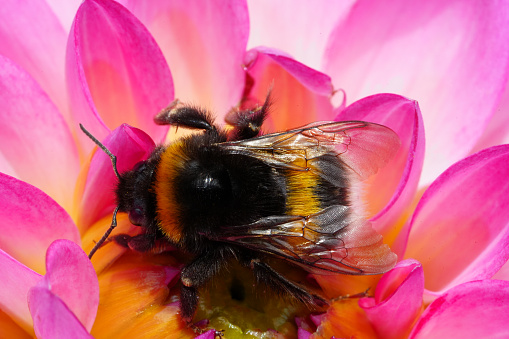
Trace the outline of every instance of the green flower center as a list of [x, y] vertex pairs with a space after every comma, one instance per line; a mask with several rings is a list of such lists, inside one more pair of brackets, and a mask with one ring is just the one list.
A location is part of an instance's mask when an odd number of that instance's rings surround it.
[[297, 337], [297, 327], [295, 321], [295, 316], [307, 316], [311, 311], [304, 305], [287, 296], [277, 296], [267, 285], [256, 283], [252, 273], [247, 269], [236, 265], [216, 277], [204, 288], [200, 290], [200, 299], [197, 313], [194, 319], [198, 321], [205, 319], [209, 321], [208, 328], [213, 328], [219, 331], [223, 331], [224, 337], [229, 339], [238, 338], [274, 338], [274, 330], [288, 337]]

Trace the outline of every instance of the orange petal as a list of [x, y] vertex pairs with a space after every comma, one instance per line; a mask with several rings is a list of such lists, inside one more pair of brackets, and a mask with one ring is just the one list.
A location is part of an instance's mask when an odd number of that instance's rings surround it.
[[1, 334], [2, 338], [13, 338], [22, 339], [26, 338], [27, 339], [35, 337], [33, 331], [29, 334], [23, 329], [10, 317], [4, 312], [0, 309], [0, 327], [2, 332]]
[[333, 303], [325, 315], [324, 320], [318, 328], [317, 331], [311, 338], [315, 339], [320, 338], [328, 339], [332, 337], [339, 338], [377, 338], [376, 334], [368, 320], [364, 311], [358, 306], [358, 299], [351, 298], [349, 299], [339, 300]]
[[267, 126], [271, 123], [274, 130], [285, 130], [301, 126], [311, 122], [333, 119], [332, 107], [330, 100], [333, 90], [329, 77], [275, 51], [261, 50], [254, 49], [246, 53], [246, 61], [248, 76], [254, 81], [251, 88], [247, 85], [250, 90], [247, 94], [248, 98], [243, 98], [260, 102], [264, 102], [268, 92], [271, 91], [271, 97], [272, 101], [269, 119]]
[[91, 332], [95, 338], [113, 338], [128, 337], [173, 338], [177, 335], [192, 338], [194, 333], [185, 326], [178, 315], [178, 303], [170, 303], [167, 299], [169, 292], [168, 284], [175, 278], [179, 271], [171, 266], [143, 263], [144, 256], [133, 253], [125, 255], [99, 275], [100, 297], [100, 303], [96, 320]]

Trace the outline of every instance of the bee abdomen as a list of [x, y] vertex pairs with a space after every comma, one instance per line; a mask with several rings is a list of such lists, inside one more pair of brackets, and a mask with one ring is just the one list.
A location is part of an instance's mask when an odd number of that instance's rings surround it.
[[287, 170], [286, 176], [287, 180], [287, 188], [286, 215], [299, 215], [303, 216], [316, 213], [327, 207], [335, 205], [342, 205], [346, 206], [350, 205], [349, 200], [349, 186], [347, 178], [347, 173], [344, 169], [342, 163], [338, 160], [336, 156], [327, 154], [314, 159], [309, 164], [310, 168], [306, 171]]

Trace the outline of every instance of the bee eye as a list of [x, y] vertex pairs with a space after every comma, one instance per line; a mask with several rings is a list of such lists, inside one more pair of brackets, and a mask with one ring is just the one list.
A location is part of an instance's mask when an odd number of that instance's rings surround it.
[[143, 209], [141, 208], [133, 208], [128, 212], [128, 216], [131, 223], [136, 226], [144, 226], [145, 222], [145, 214]]

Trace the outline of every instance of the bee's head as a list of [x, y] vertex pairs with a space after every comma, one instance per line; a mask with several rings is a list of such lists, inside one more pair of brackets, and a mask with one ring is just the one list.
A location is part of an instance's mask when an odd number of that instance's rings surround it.
[[90, 259], [96, 251], [106, 240], [117, 224], [116, 216], [119, 211], [128, 213], [131, 223], [138, 226], [148, 227], [155, 217], [155, 198], [150, 188], [155, 167], [158, 160], [158, 149], [154, 151], [151, 158], [145, 161], [142, 161], [135, 165], [131, 171], [119, 174], [116, 164], [117, 158], [108, 149], [80, 124], [82, 131], [100, 148], [110, 157], [115, 175], [118, 179], [118, 184], [116, 190], [117, 202], [117, 206], [113, 213], [112, 222], [110, 227], [96, 244], [89, 254]]
[[117, 202], [119, 211], [128, 213], [129, 219], [132, 224], [137, 226], [148, 227], [154, 218], [155, 210], [152, 203], [153, 201], [151, 190], [153, 180], [154, 166], [148, 161], [141, 161], [135, 165], [133, 169], [120, 175], [116, 191]]

